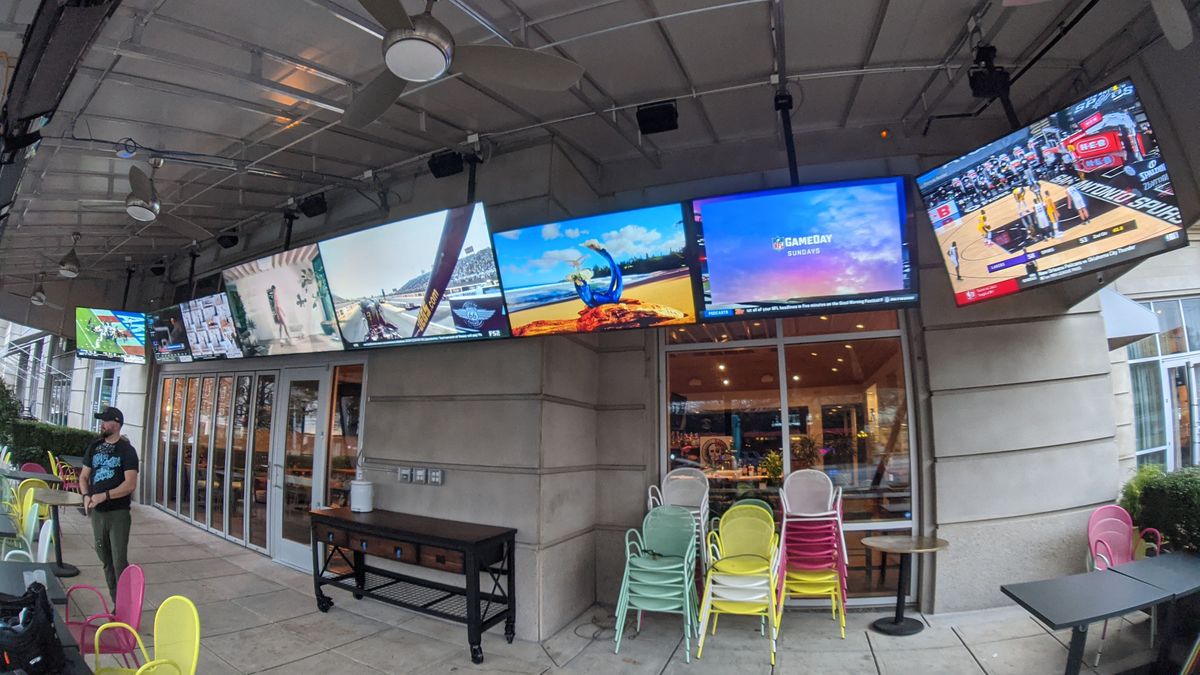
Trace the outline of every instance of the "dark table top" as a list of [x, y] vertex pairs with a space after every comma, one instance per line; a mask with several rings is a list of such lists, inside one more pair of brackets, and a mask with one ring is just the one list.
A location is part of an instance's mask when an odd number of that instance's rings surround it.
[[1038, 618], [1055, 630], [1093, 623], [1148, 607], [1173, 598], [1169, 592], [1112, 570], [1105, 570], [1040, 581], [1003, 585], [1001, 591]]
[[57, 484], [61, 484], [61, 479], [52, 474], [46, 473], [26, 472], [18, 470], [6, 468], [0, 468], [0, 474], [9, 479], [19, 481], [35, 478], [41, 479], [51, 485]]
[[1185, 596], [1200, 590], [1200, 555], [1180, 552], [1160, 555], [1113, 567], [1112, 571], [1157, 587], [1168, 592], [1175, 598]]
[[83, 457], [81, 456], [68, 455], [58, 456], [58, 461], [66, 463], [77, 470], [83, 467]]
[[12, 562], [0, 562], [0, 592], [18, 596], [23, 594], [26, 589], [23, 573], [27, 571], [40, 569], [45, 572], [48, 597], [53, 604], [61, 605], [66, 603], [66, 592], [59, 578], [55, 576], [52, 564], [44, 563]]
[[430, 538], [469, 544], [478, 543], [515, 534], [514, 529], [386, 511], [378, 509], [363, 513], [353, 512], [347, 507], [311, 510], [311, 515], [318, 518], [340, 521], [381, 531], [413, 534]]

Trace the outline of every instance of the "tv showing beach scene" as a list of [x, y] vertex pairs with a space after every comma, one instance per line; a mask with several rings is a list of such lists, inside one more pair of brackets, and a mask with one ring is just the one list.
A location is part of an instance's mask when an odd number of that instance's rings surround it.
[[492, 234], [512, 335], [517, 336], [589, 332], [692, 323], [696, 321], [695, 298], [691, 282], [682, 206], [678, 203], [535, 225]]

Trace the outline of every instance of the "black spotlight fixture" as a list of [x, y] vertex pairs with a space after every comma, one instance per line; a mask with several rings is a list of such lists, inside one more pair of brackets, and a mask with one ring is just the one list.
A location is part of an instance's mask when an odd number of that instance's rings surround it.
[[162, 277], [165, 273], [167, 268], [165, 262], [157, 262], [150, 266], [149, 271], [155, 276]]
[[308, 197], [300, 201], [298, 205], [299, 210], [305, 217], [312, 218], [326, 213], [327, 209], [327, 203], [323, 192]]
[[974, 60], [968, 71], [969, 86], [974, 97], [989, 100], [996, 99], [1000, 101], [1009, 122], [1014, 130], [1022, 127], [1010, 98], [1010, 75], [1008, 71], [995, 65], [996, 47], [981, 43], [976, 46]]
[[464, 160], [461, 154], [452, 150], [447, 150], [433, 154], [428, 161], [428, 166], [432, 174], [436, 178], [444, 178], [462, 173], [464, 169]]
[[216, 238], [217, 243], [223, 248], [227, 249], [235, 247], [239, 242], [239, 235], [232, 233], [221, 233]]
[[641, 134], [646, 135], [664, 132], [678, 129], [678, 113], [676, 100], [672, 99], [664, 101], [637, 106], [636, 117]]

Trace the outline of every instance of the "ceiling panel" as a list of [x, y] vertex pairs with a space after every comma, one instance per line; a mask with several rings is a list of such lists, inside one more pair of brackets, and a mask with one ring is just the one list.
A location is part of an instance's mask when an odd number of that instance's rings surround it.
[[784, 0], [786, 52], [788, 72], [807, 72], [833, 68], [856, 67], [860, 65], [870, 40], [870, 34], [879, 6], [878, 0], [844, 0], [838, 3], [836, 11], [831, 11], [829, 5], [802, 0]]
[[[767, 3], [760, 3], [721, 9], [664, 20], [662, 25], [675, 43], [684, 64], [699, 89], [768, 77], [774, 70]], [[654, 3], [660, 16], [683, 11], [716, 2], [697, 3], [690, 0], [658, 0]]]
[[769, 85], [740, 91], [712, 95], [704, 97], [704, 106], [720, 138], [724, 141], [734, 141], [740, 139], [759, 137], [779, 129], [779, 118], [773, 107], [774, 91]]

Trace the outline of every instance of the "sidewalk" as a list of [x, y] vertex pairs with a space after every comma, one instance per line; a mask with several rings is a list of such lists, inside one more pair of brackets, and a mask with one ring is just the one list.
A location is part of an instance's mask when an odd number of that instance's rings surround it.
[[[336, 603], [327, 615], [317, 611], [310, 576], [271, 562], [268, 558], [215, 537], [151, 507], [134, 507], [129, 561], [143, 566], [147, 584], [141, 634], [152, 644], [154, 609], [169, 595], [182, 594], [197, 603], [202, 629], [199, 675], [286, 673], [293, 675], [482, 672], [527, 673], [771, 673], [767, 643], [759, 634], [757, 618], [722, 617], [717, 635], [707, 638], [703, 659], [686, 663], [677, 616], [647, 615], [640, 633], [627, 629], [620, 654], [614, 654], [610, 609], [596, 606], [546, 642], [505, 642], [499, 627], [484, 635], [484, 664], [470, 663], [465, 628], [368, 600], [356, 601], [347, 593], [328, 588]], [[1069, 631], [1050, 631], [1016, 606], [979, 612], [922, 616], [929, 628], [914, 637], [888, 637], [867, 630], [869, 623], [886, 612], [850, 612], [843, 641], [827, 612], [789, 611], [784, 616], [775, 673], [820, 673], [824, 675], [1055, 675], [1064, 671]], [[1114, 674], [1150, 661], [1148, 619], [1137, 614], [1111, 622], [1100, 668], [1083, 670], [1094, 675]], [[73, 508], [62, 510], [63, 559], [80, 566], [80, 577], [63, 581], [104, 587], [103, 574], [91, 544], [90, 523]], [[1089, 632], [1087, 663], [1092, 664], [1101, 631], [1099, 625]], [[80, 597], [83, 612], [98, 611], [94, 597]], [[110, 656], [101, 665], [117, 664]]]

